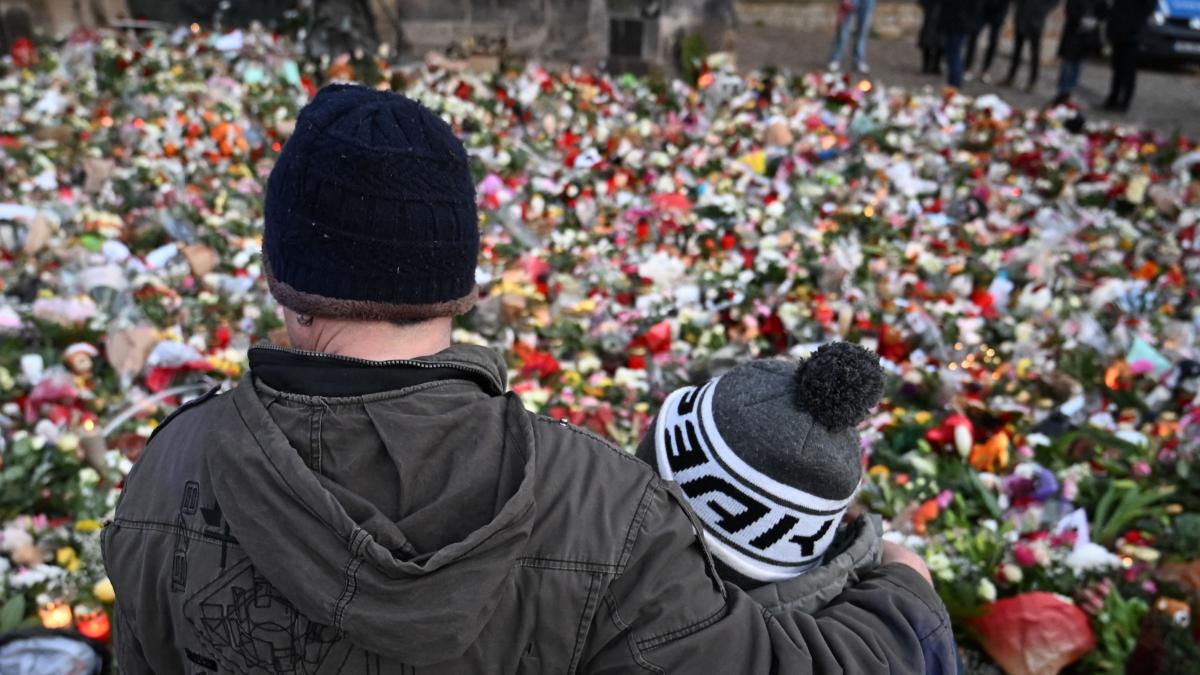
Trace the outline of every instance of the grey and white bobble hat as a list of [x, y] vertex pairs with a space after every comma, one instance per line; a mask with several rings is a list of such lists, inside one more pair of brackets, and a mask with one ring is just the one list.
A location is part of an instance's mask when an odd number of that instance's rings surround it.
[[704, 537], [715, 555], [736, 572], [766, 583], [793, 577], [816, 566], [834, 538], [837, 527], [855, 497], [862, 475], [862, 451], [856, 426], [868, 416], [883, 394], [883, 373], [876, 354], [853, 344], [838, 342], [821, 346], [811, 357], [800, 362], [780, 359], [749, 361], [700, 386], [681, 388], [667, 397], [652, 433], [645, 438], [638, 454], [655, 465], [663, 478], [677, 482], [705, 527]]

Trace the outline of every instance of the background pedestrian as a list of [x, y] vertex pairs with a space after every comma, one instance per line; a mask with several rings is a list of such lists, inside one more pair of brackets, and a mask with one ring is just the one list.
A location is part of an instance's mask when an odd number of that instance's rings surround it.
[[980, 36], [986, 31], [987, 35], [987, 44], [976, 77], [985, 83], [991, 83], [992, 79], [990, 73], [997, 50], [1003, 27], [1006, 21], [1012, 4], [1012, 0], [983, 0], [981, 15], [981, 21], [969, 40], [966, 53], [965, 68], [969, 73], [975, 63], [976, 52]]
[[1055, 100], [1056, 105], [1069, 102], [1073, 93], [1079, 82], [1083, 59], [1086, 55], [1088, 45], [1086, 35], [1090, 31], [1095, 29], [1097, 20], [1097, 5], [1102, 4], [1094, 0], [1067, 0], [1065, 20], [1058, 51], [1061, 62], [1057, 93]]
[[980, 20], [982, 5], [982, 0], [953, 0], [944, 4], [941, 14], [941, 24], [946, 56], [948, 84], [959, 89], [963, 85], [965, 71], [964, 60], [966, 45], [971, 31], [975, 29]]
[[1107, 23], [1107, 35], [1112, 47], [1111, 61], [1112, 77], [1109, 94], [1104, 107], [1107, 111], [1126, 112], [1130, 107], [1136, 87], [1139, 42], [1146, 24], [1155, 7], [1155, 0], [1113, 0]]
[[1020, 66], [1025, 45], [1029, 45], [1030, 55], [1029, 75], [1025, 90], [1030, 91], [1036, 86], [1039, 74], [1041, 55], [1041, 44], [1047, 17], [1057, 5], [1059, 0], [1017, 0], [1014, 20], [1016, 35], [1009, 71], [1004, 86], [1012, 86]]
[[844, 50], [849, 36], [852, 20], [855, 25], [855, 39], [853, 55], [854, 69], [863, 74], [869, 73], [869, 67], [866, 60], [866, 46], [876, 2], [876, 0], [839, 0], [839, 17], [835, 43], [828, 69], [835, 72], [840, 71]]
[[945, 40], [941, 30], [941, 21], [940, 16], [944, 0], [920, 0], [923, 11], [923, 20], [918, 41], [918, 45], [922, 53], [922, 74], [940, 74]]

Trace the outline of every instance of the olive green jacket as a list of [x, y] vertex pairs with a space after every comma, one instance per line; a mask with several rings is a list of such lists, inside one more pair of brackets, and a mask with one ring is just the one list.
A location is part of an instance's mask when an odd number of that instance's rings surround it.
[[490, 349], [460, 346], [401, 365], [458, 369], [471, 375], [367, 396], [324, 398], [273, 391], [250, 375], [231, 391], [205, 397], [162, 425], [128, 478], [122, 499], [103, 536], [105, 559], [116, 593], [116, 652], [124, 673], [742, 673], [926, 673], [953, 669], [953, 641], [946, 611], [930, 586], [910, 568], [887, 564], [863, 574], [813, 614], [784, 588], [759, 601], [719, 579], [680, 494], [641, 462], [586, 431], [527, 412], [506, 387], [503, 363]]

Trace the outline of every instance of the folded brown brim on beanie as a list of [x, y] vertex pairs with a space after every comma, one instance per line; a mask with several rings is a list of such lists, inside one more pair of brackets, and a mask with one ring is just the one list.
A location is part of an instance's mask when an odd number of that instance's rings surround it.
[[331, 298], [298, 290], [275, 277], [264, 250], [262, 258], [270, 292], [277, 302], [297, 313], [318, 317], [367, 321], [409, 321], [458, 316], [469, 312], [478, 301], [478, 287], [474, 286], [468, 295], [452, 300], [426, 304], [398, 304], [375, 301]]

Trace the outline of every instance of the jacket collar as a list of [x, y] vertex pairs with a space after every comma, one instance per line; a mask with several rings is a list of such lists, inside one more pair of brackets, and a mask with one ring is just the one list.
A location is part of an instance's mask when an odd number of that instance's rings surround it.
[[[317, 360], [333, 363], [343, 362], [350, 368], [376, 367], [381, 368], [407, 367], [428, 369], [437, 368], [461, 372], [465, 379], [476, 381], [487, 394], [495, 396], [503, 394], [507, 389], [507, 370], [502, 357], [493, 349], [467, 344], [456, 344], [436, 354], [410, 359], [383, 361], [372, 361], [353, 357], [289, 348], [268, 344], [254, 345], [252, 351], [274, 352], [308, 361]], [[303, 395], [307, 392], [287, 392]]]

